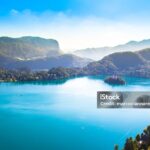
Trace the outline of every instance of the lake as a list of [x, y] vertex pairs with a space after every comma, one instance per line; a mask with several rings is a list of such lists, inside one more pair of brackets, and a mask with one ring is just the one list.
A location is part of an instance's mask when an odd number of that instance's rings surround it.
[[150, 124], [150, 109], [97, 109], [97, 104], [96, 93], [101, 90], [122, 91], [150, 91], [150, 80], [141, 78], [126, 78], [127, 84], [123, 86], [112, 86], [108, 85], [103, 82], [104, 76], [98, 76], [96, 77], [84, 77], [58, 81], [48, 82], [17, 83], [1, 83], [0, 86], [0, 150], [113, 150], [115, 144], [119, 144], [121, 149], [124, 143], [126, 138], [132, 136], [134, 137], [137, 133], [141, 133], [146, 126]]

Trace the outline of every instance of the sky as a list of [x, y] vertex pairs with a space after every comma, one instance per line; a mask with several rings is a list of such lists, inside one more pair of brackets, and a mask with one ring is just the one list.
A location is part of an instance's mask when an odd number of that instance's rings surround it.
[[4, 0], [0, 0], [0, 36], [9, 36], [13, 37], [30, 36], [38, 36], [46, 38], [50, 38], [58, 40], [60, 44], [61, 49], [68, 52], [68, 51], [95, 47], [112, 46], [120, 44], [125, 43], [131, 40], [137, 40], [137, 41], [150, 38], [150, 22], [149, 18], [150, 14], [150, 1], [146, 0]]

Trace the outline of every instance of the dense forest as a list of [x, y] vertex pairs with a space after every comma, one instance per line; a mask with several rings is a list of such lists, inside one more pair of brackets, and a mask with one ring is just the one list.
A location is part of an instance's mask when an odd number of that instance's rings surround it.
[[[126, 141], [123, 149], [121, 150], [150, 150], [150, 127], [149, 125], [146, 129], [145, 128], [141, 134], [137, 134], [137, 137], [136, 135], [135, 139], [131, 137], [126, 139]], [[119, 150], [118, 144], [117, 146], [116, 144], [114, 150]]]
[[69, 68], [61, 67], [53, 68], [49, 70], [35, 71], [33, 71], [27, 68], [21, 68], [12, 70], [4, 69], [0, 69], [0, 82], [8, 82], [27, 81], [46, 81], [53, 80], [66, 79], [74, 77], [86, 76], [105, 75], [115, 75], [126, 76], [139, 77], [150, 78], [150, 73], [149, 69], [142, 71], [141, 69], [137, 70], [127, 70], [126, 72], [112, 71], [110, 68], [109, 72], [106, 67], [105, 69], [105, 63], [104, 65], [100, 65], [98, 69], [93, 67], [89, 66], [82, 68]]
[[59, 67], [57, 68], [53, 68], [48, 71], [38, 71], [34, 72], [29, 70], [30, 69], [22, 68], [18, 70], [10, 70], [0, 69], [0, 82], [9, 82], [26, 81], [45, 81], [61, 79], [66, 79], [72, 77], [82, 76], [85, 75], [80, 68], [72, 68], [74, 69], [68, 68]]

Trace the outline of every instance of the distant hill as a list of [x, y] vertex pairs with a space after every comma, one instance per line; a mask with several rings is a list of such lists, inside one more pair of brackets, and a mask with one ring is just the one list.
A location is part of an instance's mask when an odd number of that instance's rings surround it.
[[52, 57], [40, 59], [33, 60], [27, 61], [18, 62], [17, 65], [18, 63], [18, 68], [22, 67], [26, 67], [31, 69], [34, 70], [50, 69], [54, 67], [71, 67], [69, 68], [76, 67], [83, 67], [90, 63], [91, 62], [93, 61], [89, 59], [85, 59], [74, 55], [67, 54], [63, 54], [65, 55], [61, 55], [56, 57]]
[[111, 54], [105, 57], [99, 61], [96, 61], [89, 64], [85, 67], [85, 71], [86, 69], [88, 73], [89, 74], [93, 75], [108, 74], [125, 75], [146, 77], [150, 77], [150, 49], [146, 49], [136, 52], [120, 52]]
[[[132, 52], [117, 52], [119, 53], [114, 53], [103, 58], [100, 62], [104, 62], [108, 61], [112, 63], [114, 65], [120, 70], [128, 69], [128, 68], [132, 67], [136, 67], [140, 65], [144, 65], [146, 62], [146, 60], [139, 54]], [[150, 54], [150, 51], [149, 52]]]
[[150, 61], [150, 48], [148, 48], [141, 51], [136, 52], [142, 56], [142, 57], [148, 61]]
[[9, 66], [11, 69], [11, 65], [16, 63], [17, 61], [17, 60], [7, 56], [0, 54], [0, 68], [7, 68]]
[[0, 55], [0, 60], [2, 60], [1, 65], [0, 63], [0, 68], [11, 69], [16, 69], [25, 68], [33, 70], [46, 70], [50, 69], [54, 67], [71, 67], [69, 68], [76, 67], [83, 67], [92, 62], [92, 60], [79, 57], [74, 55], [69, 54], [66, 54], [62, 55], [53, 57], [49, 57], [36, 59], [30, 60], [24, 60], [12, 59], [12, 58]]
[[110, 47], [102, 47], [98, 48], [90, 48], [78, 50], [74, 51], [73, 54], [78, 56], [83, 57], [89, 58], [95, 60], [99, 60], [103, 58], [105, 56], [111, 53]]
[[140, 42], [136, 41], [131, 41], [125, 44], [120, 45], [113, 47], [107, 47], [93, 48], [89, 48], [81, 50], [78, 50], [72, 53], [74, 54], [81, 57], [86, 57], [91, 59], [98, 60], [102, 59], [103, 57], [115, 52], [133, 51], [137, 51], [143, 49], [150, 48], [150, 39], [147, 40], [139, 41]]
[[57, 56], [62, 53], [61, 52], [59, 47], [59, 43], [56, 40], [52, 39], [46, 39], [38, 37], [34, 37], [29, 36], [25, 37], [17, 38], [4, 37], [0, 37], [0, 54], [6, 56], [13, 58], [24, 59], [28, 59], [39, 58], [47, 56], [49, 57], [52, 56]]

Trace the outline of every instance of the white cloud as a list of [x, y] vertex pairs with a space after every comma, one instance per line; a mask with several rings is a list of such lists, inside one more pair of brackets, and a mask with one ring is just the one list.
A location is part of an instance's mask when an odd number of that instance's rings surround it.
[[70, 16], [69, 11], [65, 13], [61, 12], [58, 13], [47, 11], [39, 14], [35, 12], [31, 12], [30, 10], [25, 10], [20, 12], [16, 9], [11, 10], [9, 18], [0, 21], [1, 22], [0, 29], [1, 36], [5, 35], [9, 36], [13, 36], [15, 37], [27, 35], [37, 36], [41, 36], [47, 38], [54, 38], [58, 40], [62, 49], [67, 50], [73, 49], [77, 49], [91, 47], [110, 46], [119, 44], [124, 43], [130, 40], [141, 40], [146, 38], [150, 38], [150, 31], [149, 27], [150, 23], [149, 22], [145, 23], [146, 22], [139, 21], [135, 18], [128, 18], [124, 20], [105, 20], [107, 19], [92, 16], [86, 17], [82, 17]]
[[12, 9], [10, 12], [11, 15], [13, 16], [18, 14], [20, 12], [15, 9]]

